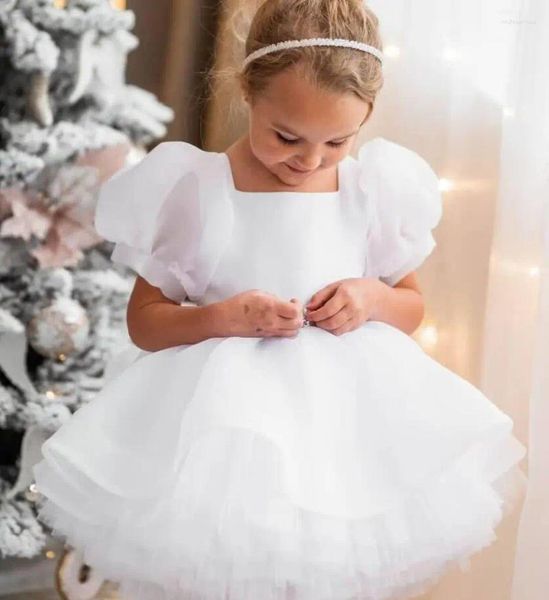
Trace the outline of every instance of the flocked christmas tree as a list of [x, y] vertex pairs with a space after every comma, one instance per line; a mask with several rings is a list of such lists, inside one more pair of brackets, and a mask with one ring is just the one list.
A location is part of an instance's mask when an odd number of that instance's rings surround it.
[[125, 307], [133, 276], [128, 270], [113, 267], [109, 260], [111, 245], [98, 237], [92, 224], [98, 185], [118, 169], [142, 156], [145, 145], [165, 135], [165, 123], [172, 119], [172, 111], [147, 92], [125, 83], [126, 54], [138, 44], [133, 34], [134, 14], [106, 0], [0, 0], [0, 557], [34, 557], [44, 548], [48, 533], [36, 518], [39, 495], [33, 485], [31, 467], [39, 458], [40, 444], [81, 406], [92, 398], [105, 382], [105, 363], [125, 338]]

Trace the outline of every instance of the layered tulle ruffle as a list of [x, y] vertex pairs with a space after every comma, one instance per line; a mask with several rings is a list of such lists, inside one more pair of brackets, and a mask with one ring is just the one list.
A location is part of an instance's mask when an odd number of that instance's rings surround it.
[[470, 384], [431, 359], [407, 335], [383, 323], [372, 322], [339, 338], [317, 328], [304, 328], [296, 339], [225, 338], [174, 348], [140, 357], [111, 382], [91, 404], [85, 406], [43, 446], [44, 459], [34, 466], [37, 488], [45, 496], [40, 516], [83, 553], [84, 559], [109, 579], [120, 582], [122, 597], [134, 600], [372, 600], [409, 597], [426, 589], [453, 563], [466, 564], [467, 558], [496, 539], [495, 527], [520, 494], [525, 481], [517, 466], [525, 449], [512, 435], [512, 421]]

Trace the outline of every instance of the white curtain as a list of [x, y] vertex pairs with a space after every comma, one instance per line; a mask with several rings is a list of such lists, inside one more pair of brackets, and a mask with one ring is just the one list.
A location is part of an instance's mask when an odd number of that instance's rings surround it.
[[528, 446], [528, 458], [522, 465], [530, 480], [526, 497], [498, 529], [498, 541], [473, 557], [469, 571], [453, 570], [425, 597], [434, 600], [544, 600], [548, 597], [549, 575], [545, 557], [549, 555], [549, 350], [549, 1], [543, 0], [371, 0], [369, 4], [379, 17], [387, 58], [384, 69], [386, 81], [372, 118], [358, 143], [379, 134], [411, 147], [427, 159], [440, 177], [444, 201], [444, 216], [435, 233], [437, 248], [418, 273], [427, 299], [426, 319], [415, 337], [433, 357], [473, 383], [514, 419], [516, 436]]
[[[472, 558], [468, 572], [455, 568], [427, 595], [424, 600], [545, 600], [549, 595], [549, 565], [544, 564], [549, 553], [549, 435], [549, 356], [549, 0], [368, 0], [368, 4], [378, 15], [385, 47], [385, 83], [370, 121], [366, 124], [353, 153], [364, 140], [380, 135], [408, 146], [426, 158], [440, 177], [445, 211], [435, 234], [438, 246], [418, 272], [427, 303], [424, 322], [414, 337], [434, 358], [481, 389], [498, 406], [514, 419], [516, 436], [528, 447], [528, 458], [521, 464], [530, 481], [526, 496], [497, 530], [498, 540]], [[221, 86], [212, 101], [206, 148], [222, 152], [246, 127], [245, 113], [227, 121], [227, 108], [238, 93], [235, 86]], [[231, 63], [231, 40], [225, 35], [218, 42], [218, 68]], [[223, 0], [228, 14], [240, 0]]]

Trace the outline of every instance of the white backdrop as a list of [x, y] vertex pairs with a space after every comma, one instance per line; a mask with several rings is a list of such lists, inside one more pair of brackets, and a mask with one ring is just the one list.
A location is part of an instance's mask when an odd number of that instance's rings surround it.
[[380, 19], [387, 58], [384, 66], [386, 81], [372, 118], [358, 143], [380, 134], [415, 149], [429, 161], [441, 179], [444, 201], [444, 216], [435, 234], [438, 246], [418, 273], [427, 299], [426, 319], [415, 337], [438, 360], [472, 382], [515, 420], [515, 433], [530, 451], [523, 467], [530, 480], [525, 502], [498, 529], [498, 539], [490, 548], [475, 556], [467, 573], [452, 571], [428, 596], [432, 600], [545, 600], [549, 586], [549, 573], [543, 557], [549, 554], [549, 438], [543, 435], [549, 423], [549, 131], [549, 2], [545, 0], [372, 0], [368, 2]]

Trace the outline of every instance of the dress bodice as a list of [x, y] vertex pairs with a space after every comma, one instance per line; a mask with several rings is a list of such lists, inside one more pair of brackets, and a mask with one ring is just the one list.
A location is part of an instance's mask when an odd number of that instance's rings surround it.
[[[349, 156], [338, 165], [339, 190], [334, 192], [245, 192], [235, 189], [228, 160], [224, 161], [228, 177], [228, 194], [231, 200], [234, 220], [230, 239], [203, 297], [199, 301], [200, 305], [215, 302], [249, 289], [260, 289], [274, 294], [286, 300], [295, 297], [306, 303], [312, 294], [332, 281], [350, 277], [359, 277], [363, 275], [366, 249], [364, 227], [366, 216], [364, 203], [353, 203], [348, 171], [354, 167]], [[351, 214], [355, 224], [349, 223]]]

